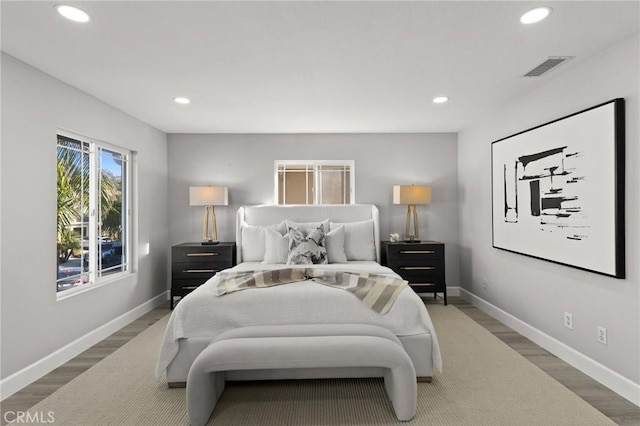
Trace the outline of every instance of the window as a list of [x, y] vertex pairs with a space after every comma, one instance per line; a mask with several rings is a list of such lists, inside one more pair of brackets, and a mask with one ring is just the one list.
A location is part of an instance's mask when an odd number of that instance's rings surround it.
[[59, 132], [57, 139], [57, 292], [66, 292], [76, 288], [104, 282], [106, 277], [126, 272], [130, 269], [129, 257], [130, 249], [130, 152], [107, 144], [65, 132]]
[[337, 160], [333, 161], [300, 161], [283, 160], [275, 162], [275, 199], [277, 204], [353, 204], [355, 199], [354, 170], [354, 161]]

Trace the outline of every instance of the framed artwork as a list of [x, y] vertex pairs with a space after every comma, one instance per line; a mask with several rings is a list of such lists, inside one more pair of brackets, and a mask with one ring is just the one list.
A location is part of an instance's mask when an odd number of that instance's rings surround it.
[[624, 226], [624, 99], [615, 99], [610, 101], [496, 141], [492, 143], [492, 195], [493, 247], [618, 278], [625, 277]]

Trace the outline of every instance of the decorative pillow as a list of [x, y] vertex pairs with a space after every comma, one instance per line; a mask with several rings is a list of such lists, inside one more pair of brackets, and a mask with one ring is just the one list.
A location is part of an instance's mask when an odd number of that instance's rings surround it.
[[283, 264], [287, 263], [289, 247], [289, 237], [288, 233], [284, 235], [272, 228], [265, 228], [265, 235], [266, 247], [264, 259], [262, 263], [267, 264]]
[[241, 225], [242, 247], [242, 260], [245, 262], [260, 262], [264, 260], [266, 247], [266, 239], [265, 234], [267, 228], [275, 230], [282, 234], [286, 233], [287, 229], [283, 223], [264, 226], [250, 225], [245, 222]]
[[376, 261], [376, 252], [374, 236], [374, 230], [373, 219], [363, 221], [355, 222], [340, 223], [330, 222], [330, 228], [331, 232], [341, 226], [344, 226], [345, 237], [344, 242], [344, 248], [348, 261]]
[[347, 257], [345, 253], [344, 245], [345, 235], [344, 230], [344, 226], [339, 226], [330, 232], [325, 234], [325, 246], [327, 251], [328, 263], [347, 263]]
[[285, 233], [290, 228], [294, 228], [303, 232], [305, 236], [322, 225], [325, 233], [329, 231], [330, 224], [329, 219], [325, 219], [325, 220], [317, 222], [310, 222], [300, 223], [289, 220], [284, 220], [285, 228]]
[[321, 224], [319, 227], [311, 231], [306, 238], [302, 232], [295, 228], [291, 227], [288, 232], [289, 240], [289, 249], [287, 261], [288, 265], [303, 264], [324, 264], [328, 263], [327, 256], [327, 252], [324, 246], [325, 235], [323, 226]]

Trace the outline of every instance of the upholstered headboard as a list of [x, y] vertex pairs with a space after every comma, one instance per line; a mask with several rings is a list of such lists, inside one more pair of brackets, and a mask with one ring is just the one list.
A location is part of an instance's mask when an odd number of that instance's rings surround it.
[[298, 222], [311, 222], [329, 219], [334, 222], [354, 222], [373, 219], [374, 225], [374, 237], [376, 256], [377, 261], [380, 262], [379, 212], [375, 205], [365, 204], [356, 204], [354, 205], [267, 205], [245, 206], [239, 208], [236, 217], [236, 231], [237, 259], [238, 263], [242, 262], [242, 224], [246, 223], [250, 225], [270, 225], [279, 223], [286, 219]]

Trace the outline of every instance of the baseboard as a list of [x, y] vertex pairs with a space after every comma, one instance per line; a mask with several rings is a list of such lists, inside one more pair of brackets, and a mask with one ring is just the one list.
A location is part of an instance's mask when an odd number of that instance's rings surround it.
[[47, 356], [0, 381], [0, 401], [5, 399], [62, 365], [81, 353], [143, 315], [166, 302], [170, 296], [168, 290], [116, 318], [61, 348]]
[[459, 288], [460, 296], [481, 310], [519, 333], [551, 353], [600, 383], [636, 405], [640, 407], [640, 385], [614, 371], [554, 338], [481, 298], [463, 288]]

